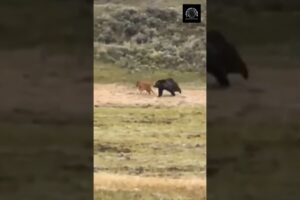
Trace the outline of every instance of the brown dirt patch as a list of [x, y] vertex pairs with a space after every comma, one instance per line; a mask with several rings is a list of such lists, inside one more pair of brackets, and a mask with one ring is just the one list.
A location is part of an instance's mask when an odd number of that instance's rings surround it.
[[152, 89], [155, 91], [156, 95], [150, 95], [145, 93], [141, 94], [137, 90], [133, 85], [132, 87], [115, 84], [94, 84], [94, 104], [97, 108], [97, 106], [181, 106], [206, 105], [206, 91], [203, 89], [194, 90], [182, 88], [183, 93], [179, 94], [174, 97], [170, 95], [166, 90], [163, 97], [157, 97], [157, 93], [157, 89]]

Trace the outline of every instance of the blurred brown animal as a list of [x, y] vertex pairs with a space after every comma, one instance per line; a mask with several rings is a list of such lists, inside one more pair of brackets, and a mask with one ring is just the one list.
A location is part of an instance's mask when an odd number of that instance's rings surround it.
[[151, 94], [155, 94], [153, 90], [152, 89], [153, 82], [151, 81], [139, 80], [141, 81], [137, 81], [136, 86], [140, 92], [141, 94], [144, 90], [145, 91], [150, 95]]

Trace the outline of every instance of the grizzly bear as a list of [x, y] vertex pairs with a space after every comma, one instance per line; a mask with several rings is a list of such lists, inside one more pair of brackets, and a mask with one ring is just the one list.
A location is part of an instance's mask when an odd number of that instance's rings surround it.
[[156, 88], [158, 88], [158, 97], [161, 97], [163, 93], [163, 90], [165, 90], [169, 91], [172, 95], [173, 96], [175, 96], [175, 92], [177, 92], [181, 93], [181, 90], [177, 83], [171, 78], [167, 78], [169, 79], [164, 79], [156, 81], [155, 85], [153, 86]]
[[220, 85], [226, 87], [231, 86], [227, 76], [228, 74], [233, 73], [241, 74], [244, 79], [248, 79], [249, 75], [248, 70], [246, 65], [239, 54], [236, 48], [232, 44], [228, 42], [225, 38], [220, 32], [215, 30], [212, 30], [207, 32], [207, 72], [211, 74], [216, 78]]

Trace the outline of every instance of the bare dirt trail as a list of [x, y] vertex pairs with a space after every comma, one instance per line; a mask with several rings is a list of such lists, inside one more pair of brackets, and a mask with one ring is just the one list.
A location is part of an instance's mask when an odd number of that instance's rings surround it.
[[150, 177], [135, 176], [111, 174], [98, 172], [94, 174], [94, 190], [108, 190], [115, 191], [113, 190], [134, 191], [139, 191], [144, 189], [163, 192], [177, 191], [186, 192], [192, 192], [199, 191], [205, 193], [206, 184], [206, 180], [199, 178], [174, 179], [170, 178]]
[[[116, 84], [94, 84], [94, 104], [96, 107], [107, 106], [181, 106], [206, 105], [206, 90], [193, 90], [181, 88], [183, 90], [182, 94], [179, 94], [174, 97], [170, 95], [166, 90], [163, 97], [159, 98], [155, 95], [149, 95], [145, 93], [141, 94], [138, 91], [134, 86], [130, 87]], [[155, 92], [157, 95], [157, 89], [153, 89]]]

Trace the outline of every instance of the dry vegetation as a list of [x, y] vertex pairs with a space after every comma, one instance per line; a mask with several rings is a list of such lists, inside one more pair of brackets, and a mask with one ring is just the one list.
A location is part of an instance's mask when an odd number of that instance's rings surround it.
[[205, 19], [202, 24], [191, 25], [182, 23], [180, 6], [176, 6], [172, 8], [168, 7], [148, 7], [144, 8], [125, 5], [107, 4], [103, 4], [95, 7], [94, 35], [95, 59], [104, 62], [112, 63], [118, 66], [126, 69], [133, 73], [141, 71], [151, 71], [167, 69], [186, 71], [199, 71], [204, 69], [206, 57], [205, 44]]
[[107, 174], [103, 173], [95, 174], [94, 184], [97, 191], [95, 194], [96, 199], [100, 198], [103, 199], [120, 199], [124, 198], [137, 199], [149, 199], [153, 200], [158, 199], [191, 199], [204, 200], [205, 198], [206, 182], [202, 179], [173, 179], [169, 178], [149, 177], [118, 175]]
[[188, 195], [192, 195], [194, 193], [199, 194], [199, 198], [202, 199], [200, 195], [205, 195], [205, 189], [206, 183], [204, 179], [197, 178], [183, 179], [178, 179], [155, 177], [145, 177], [137, 176], [119, 175], [103, 173], [95, 174], [94, 179], [95, 190], [121, 191], [153, 191], [163, 193], [184, 193]]

